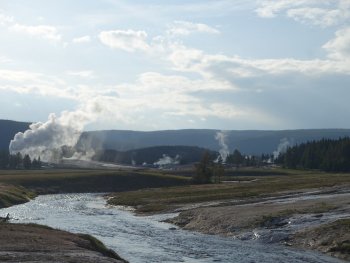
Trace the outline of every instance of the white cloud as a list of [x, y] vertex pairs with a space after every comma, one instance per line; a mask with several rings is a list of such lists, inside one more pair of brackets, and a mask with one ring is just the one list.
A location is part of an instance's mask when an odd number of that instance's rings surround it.
[[213, 34], [218, 34], [221, 32], [220, 31], [214, 28], [202, 23], [194, 23], [186, 21], [175, 21], [168, 31], [168, 34], [175, 36], [182, 36], [180, 35], [186, 36], [191, 34], [192, 33], [197, 32]]
[[341, 60], [350, 60], [350, 27], [349, 27], [338, 30], [335, 34], [335, 38], [327, 42], [323, 47], [324, 48], [329, 52], [329, 57], [334, 59]]
[[91, 37], [88, 35], [80, 37], [78, 37], [73, 39], [72, 42], [78, 44], [83, 43], [87, 43], [91, 42]]
[[95, 78], [94, 72], [91, 70], [85, 70], [81, 71], [68, 71], [65, 73], [71, 76], [74, 76], [82, 78], [86, 78], [88, 79]]
[[[175, 70], [185, 72], [192, 72], [197, 73], [206, 78], [219, 78], [227, 79], [260, 76], [268, 74], [280, 75], [288, 73], [300, 73], [306, 75], [315, 75], [339, 73], [344, 74], [350, 74], [350, 63], [346, 60], [339, 61], [330, 59], [324, 60], [319, 59], [307, 60], [301, 60], [288, 58], [282, 59], [245, 59], [237, 56], [215, 55], [207, 54], [200, 50], [188, 48], [182, 45], [172, 45], [172, 51], [168, 58], [173, 65]], [[341, 41], [343, 49], [347, 48], [346, 41]], [[330, 48], [331, 44], [326, 45]]]
[[8, 16], [0, 13], [0, 24], [1, 26], [5, 26], [9, 24], [13, 23], [14, 19], [12, 16]]
[[141, 86], [137, 86], [132, 90], [136, 90], [141, 93], [146, 92], [160, 93], [165, 92], [188, 94], [195, 92], [202, 91], [236, 91], [237, 87], [233, 86], [231, 83], [224, 81], [212, 79], [190, 79], [183, 76], [175, 75], [164, 75], [159, 73], [153, 72], [147, 72], [140, 75], [138, 82]]
[[[325, 27], [335, 25], [338, 23], [344, 12], [342, 10], [334, 9], [311, 8], [297, 8], [295, 9], [291, 9], [287, 11], [287, 16], [290, 17], [299, 22], [307, 24], [310, 23], [318, 26], [322, 26]], [[346, 17], [348, 16], [347, 14]]]
[[266, 18], [271, 18], [276, 16], [280, 14], [284, 15], [297, 21], [302, 23], [325, 27], [330, 26], [336, 25], [343, 22], [347, 21], [350, 17], [350, 1], [346, 0], [329, 0], [325, 1], [313, 0], [282, 0], [278, 1], [272, 0], [263, 0], [259, 2], [259, 6], [256, 10], [257, 14], [261, 17]]
[[0, 63], [5, 64], [5, 63], [9, 63], [13, 62], [13, 60], [5, 56], [0, 56]]
[[67, 87], [67, 84], [63, 80], [56, 77], [45, 74], [38, 73], [29, 71], [17, 70], [10, 70], [0, 69], [0, 90], [7, 90], [14, 91], [18, 93], [27, 94], [36, 94], [68, 98], [73, 98], [74, 96]]
[[132, 52], [139, 50], [146, 51], [150, 49], [150, 47], [147, 42], [147, 35], [145, 31], [123, 30], [116, 30], [112, 31], [103, 31], [99, 34], [99, 38], [102, 43], [107, 46], [114, 49], [121, 49], [125, 51]]
[[38, 37], [52, 41], [59, 41], [61, 40], [61, 36], [62, 35], [58, 34], [58, 31], [56, 27], [47, 25], [29, 26], [16, 23], [17, 24], [11, 25], [9, 29], [15, 32], [17, 32], [27, 34], [36, 37]]
[[133, 83], [129, 83], [108, 87], [106, 93], [106, 87], [102, 87], [94, 90], [87, 86], [79, 88], [80, 95], [76, 99], [82, 104], [89, 104], [94, 99], [100, 101], [101, 113], [98, 119], [107, 119], [119, 122], [128, 125], [140, 125], [140, 123], [145, 123], [148, 130], [155, 123], [150, 120], [156, 115], [161, 119], [169, 119], [170, 115], [174, 118], [185, 116], [191, 116], [199, 120], [213, 117], [231, 120], [248, 116], [252, 118], [252, 112], [248, 109], [240, 109], [232, 105], [223, 103], [216, 101], [209, 102], [204, 99], [197, 97], [196, 93], [202, 91], [218, 92], [223, 91], [235, 91], [235, 87], [230, 84], [223, 81], [193, 80], [182, 76], [170, 75], [163, 75], [159, 73], [152, 72], [148, 72], [140, 75], [138, 79]]
[[[61, 79], [45, 74], [26, 71], [0, 70], [0, 90], [9, 90], [24, 94], [36, 94], [75, 100], [80, 109], [86, 109], [89, 113], [93, 107], [99, 110], [92, 109], [97, 112], [99, 121], [107, 123], [117, 122], [128, 127], [140, 127], [140, 123], [144, 123], [143, 129], [153, 129], [164, 120], [172, 121], [176, 119], [183, 119], [183, 115], [194, 120], [205, 120], [209, 118], [217, 118], [227, 120], [259, 119], [262, 123], [269, 124], [274, 123], [268, 115], [260, 111], [247, 107], [239, 107], [231, 103], [224, 103], [218, 99], [201, 96], [206, 92], [214, 92], [218, 94], [222, 92], [236, 92], [237, 88], [227, 81], [207, 78], [192, 79], [177, 75], [165, 75], [154, 72], [148, 72], [141, 74], [135, 82], [111, 86], [100, 86], [93, 84], [70, 86]], [[67, 71], [66, 73], [75, 76], [88, 76], [93, 73], [88, 71], [72, 72]], [[152, 121], [156, 114], [159, 118], [159, 122]]]
[[318, 4], [321, 2], [318, 0], [281, 0], [277, 1], [273, 0], [262, 0], [257, 2], [259, 7], [256, 9], [256, 13], [261, 17], [270, 18], [274, 17], [281, 12], [292, 8], [304, 6], [308, 6], [316, 4]]

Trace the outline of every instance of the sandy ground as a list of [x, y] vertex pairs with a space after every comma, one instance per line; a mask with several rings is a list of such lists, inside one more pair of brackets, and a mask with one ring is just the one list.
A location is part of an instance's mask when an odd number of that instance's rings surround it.
[[12, 224], [6, 223], [0, 223], [0, 262], [30, 262], [43, 263], [49, 262], [54, 263], [59, 262], [90, 263], [94, 263], [98, 262], [103, 263], [121, 263], [126, 261], [118, 259], [118, 255], [110, 251], [109, 250], [110, 255], [106, 256], [95, 250], [98, 250], [89, 239], [85, 238], [84, 235], [79, 235], [35, 225]]

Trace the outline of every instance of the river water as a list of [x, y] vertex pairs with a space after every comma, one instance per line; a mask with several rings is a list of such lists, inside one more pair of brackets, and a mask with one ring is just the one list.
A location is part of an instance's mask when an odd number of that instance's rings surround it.
[[85, 233], [93, 235], [105, 243], [107, 247], [116, 251], [119, 255], [132, 263], [201, 262], [245, 262], [249, 263], [282, 262], [307, 262], [311, 263], [334, 262], [343, 262], [336, 259], [313, 252], [298, 250], [282, 246], [260, 243], [256, 241], [243, 241], [234, 239], [196, 233], [179, 229], [175, 230], [168, 230], [174, 225], [158, 222], [168, 216], [151, 216], [145, 217], [135, 216], [131, 212], [106, 206], [106, 201], [101, 195], [93, 194], [61, 194], [57, 195], [43, 195], [27, 203], [0, 210], [0, 215], [4, 216], [9, 212], [15, 223], [37, 223], [76, 233]]

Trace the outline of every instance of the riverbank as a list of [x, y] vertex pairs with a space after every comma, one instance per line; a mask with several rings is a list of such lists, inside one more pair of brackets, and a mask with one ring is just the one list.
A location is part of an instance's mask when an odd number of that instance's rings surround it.
[[216, 234], [226, 236], [231, 236], [243, 240], [258, 240], [264, 243], [278, 243], [296, 247], [316, 250], [343, 259], [350, 260], [350, 249], [349, 251], [350, 235], [349, 226], [343, 223], [350, 219], [350, 189], [328, 188], [316, 192], [312, 191], [308, 193], [290, 193], [276, 197], [263, 200], [247, 202], [239, 202], [235, 204], [224, 203], [210, 207], [200, 207], [181, 212], [178, 216], [167, 221], [185, 229], [210, 234]]
[[[128, 262], [121, 258], [112, 250], [106, 248], [103, 243], [91, 236], [82, 234], [73, 234], [68, 232], [57, 230], [44, 226], [32, 224], [15, 224], [2, 222], [0, 225], [0, 262], [57, 262], [93, 263], [97, 262], [106, 263], [117, 263]], [[91, 190], [102, 191], [110, 187], [115, 188], [115, 183], [124, 179], [125, 174], [120, 172], [109, 172], [85, 170], [52, 170], [48, 171], [42, 170], [16, 171], [2, 170], [0, 173], [0, 208], [5, 208], [28, 202], [39, 194], [43, 194], [63, 192], [82, 192]], [[121, 184], [128, 189], [127, 185], [138, 176], [142, 179], [147, 178], [147, 175], [140, 175], [136, 172]], [[157, 185], [161, 180], [151, 174], [150, 185]], [[172, 178], [165, 178], [165, 185], [172, 182]], [[135, 185], [130, 189], [135, 189]], [[99, 183], [95, 182], [100, 179]], [[110, 183], [114, 183], [112, 187]]]
[[2, 183], [0, 183], [0, 208], [10, 207], [11, 206], [27, 202], [36, 196], [36, 193], [25, 188], [20, 186], [16, 186]]
[[318, 226], [305, 229], [294, 234], [289, 241], [293, 246], [298, 247], [309, 249], [315, 249], [322, 252], [345, 260], [350, 261], [350, 216], [346, 219], [342, 219], [336, 220], [330, 223], [323, 224]]
[[[178, 216], [167, 221], [188, 230], [233, 237], [243, 240], [258, 240], [264, 243], [276, 243], [320, 251], [329, 255], [348, 260], [350, 255], [348, 247], [350, 239], [350, 232], [340, 235], [344, 230], [344, 226], [340, 225], [341, 219], [350, 219], [350, 174], [332, 174], [308, 172], [304, 174], [298, 173], [279, 176], [250, 176], [227, 178], [231, 180], [220, 184], [164, 188], [112, 194], [107, 201], [111, 204], [133, 206], [136, 213], [141, 215], [166, 212], [180, 212]], [[328, 223], [335, 229], [335, 235], [329, 235], [330, 231], [320, 231], [327, 228]], [[317, 240], [324, 240], [324, 242], [316, 242], [306, 237], [313, 237]], [[316, 237], [311, 233], [317, 233]]]
[[62, 262], [89, 263], [101, 262], [102, 263], [127, 263], [122, 259], [113, 251], [108, 249], [98, 240], [88, 235], [74, 234], [68, 232], [57, 230], [44, 226], [32, 224], [20, 224], [0, 223], [0, 262], [36, 262], [40, 263], [49, 262], [55, 263]]
[[[44, 226], [32, 224], [15, 224], [4, 222], [0, 222], [0, 262], [36, 262], [40, 263], [53, 262], [69, 262], [84, 263], [82, 262], [93, 263], [97, 262], [106, 263], [120, 263], [127, 262], [122, 259], [113, 251], [106, 248], [101, 242], [89, 235], [74, 234], [63, 231], [57, 230]], [[16, 186], [5, 184], [0, 184], [0, 208], [4, 208], [9, 207], [27, 202], [36, 197], [35, 193], [20, 186]]]
[[[183, 228], [200, 232], [234, 237], [242, 240], [257, 239], [264, 243], [280, 243], [292, 246], [318, 250], [333, 256], [348, 259], [349, 252], [348, 247], [349, 235], [334, 235], [319, 244], [307, 239], [311, 234], [318, 232], [317, 240], [328, 231], [317, 231], [317, 227], [322, 227], [341, 219], [350, 218], [349, 202], [350, 198], [350, 174], [331, 174], [312, 172], [289, 171], [271, 170], [271, 176], [268, 170], [259, 170], [255, 177], [253, 171], [240, 171], [240, 176], [230, 175], [223, 178], [225, 182], [219, 184], [199, 185], [189, 185], [189, 178], [177, 175], [171, 175], [156, 171], [145, 170], [139, 171], [122, 171], [86, 170], [75, 169], [71, 170], [9, 171], [0, 171], [0, 182], [14, 193], [20, 192], [23, 198], [18, 198], [18, 194], [12, 194], [22, 202], [27, 201], [34, 192], [41, 194], [59, 193], [123, 191], [108, 195], [108, 203], [112, 205], [133, 206], [137, 214], [144, 215], [168, 212], [180, 212], [179, 216], [169, 221]], [[345, 227], [341, 226], [336, 228], [339, 233], [343, 231]], [[22, 186], [27, 187], [31, 190], [25, 190]], [[15, 184], [14, 189], [9, 183]]]

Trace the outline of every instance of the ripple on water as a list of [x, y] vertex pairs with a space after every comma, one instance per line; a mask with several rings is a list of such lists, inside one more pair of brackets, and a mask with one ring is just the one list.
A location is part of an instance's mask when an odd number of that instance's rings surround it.
[[10, 213], [12, 217], [16, 218], [15, 222], [33, 222], [77, 233], [84, 233], [91, 234], [103, 241], [107, 246], [115, 250], [123, 257], [133, 263], [184, 262], [255, 262], [260, 263], [283, 262], [306, 262], [310, 263], [343, 262], [336, 259], [316, 253], [297, 250], [281, 246], [271, 245], [264, 245], [254, 241], [243, 241], [210, 235], [199, 234], [179, 229], [174, 231], [169, 230], [172, 225], [160, 221], [174, 215], [162, 215], [143, 217], [135, 216], [128, 211], [120, 210], [106, 206], [104, 198], [100, 195], [92, 194], [65, 194], [63, 195], [50, 195], [40, 196], [28, 203], [0, 210], [0, 214]]

